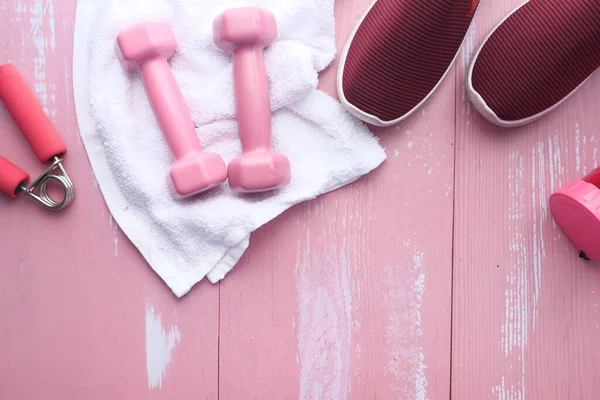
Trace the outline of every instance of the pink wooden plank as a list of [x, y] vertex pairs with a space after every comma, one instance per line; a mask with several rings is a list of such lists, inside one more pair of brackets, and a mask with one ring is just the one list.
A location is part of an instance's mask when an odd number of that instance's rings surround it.
[[[596, 76], [572, 98], [551, 115], [529, 126], [508, 131], [495, 128], [475, 113], [459, 90], [457, 94], [457, 134], [455, 230], [452, 395], [459, 399], [497, 398], [502, 399], [595, 399], [600, 388], [600, 313], [600, 265], [579, 260], [577, 252], [554, 223], [547, 204], [549, 195], [570, 179], [578, 178], [598, 164], [598, 141], [600, 137], [600, 121], [597, 110], [600, 76]], [[493, 2], [481, 2], [479, 14], [460, 61], [457, 87], [462, 87], [465, 63], [484, 37], [521, 0], [504, 0]]]
[[[93, 177], [84, 149], [79, 140], [71, 86], [71, 54], [76, 1], [29, 0], [0, 3], [0, 63], [14, 62], [31, 83], [67, 144], [69, 152], [65, 164], [77, 187], [77, 198], [71, 208], [59, 213], [51, 213], [41, 209], [26, 199], [11, 201], [0, 199], [0, 326], [0, 399], [59, 399], [216, 398], [218, 379], [218, 287], [203, 285], [179, 302], [155, 275], [111, 219]], [[0, 148], [2, 153], [33, 174], [42, 171], [40, 166], [4, 109], [0, 105]]]
[[[450, 326], [454, 112], [454, 80], [449, 78], [425, 108], [403, 125], [378, 132], [389, 158], [379, 170], [353, 184], [308, 203], [297, 206], [255, 234], [248, 252], [236, 269], [221, 283], [220, 398], [329, 399], [448, 398], [450, 378]], [[336, 5], [338, 49], [341, 45], [369, 2], [365, 1], [337, 1]], [[335, 63], [322, 77], [320, 87], [334, 95]]]

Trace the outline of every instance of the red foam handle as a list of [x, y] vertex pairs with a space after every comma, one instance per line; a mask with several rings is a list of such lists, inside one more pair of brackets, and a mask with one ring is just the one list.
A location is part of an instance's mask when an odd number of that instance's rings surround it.
[[0, 193], [12, 198], [17, 197], [19, 187], [28, 183], [30, 178], [28, 174], [16, 166], [6, 159], [0, 156]]
[[64, 155], [66, 151], [66, 147], [32, 91], [23, 77], [14, 65], [10, 64], [0, 65], [0, 100], [9, 112], [39, 160], [44, 163], [49, 162], [53, 157]]

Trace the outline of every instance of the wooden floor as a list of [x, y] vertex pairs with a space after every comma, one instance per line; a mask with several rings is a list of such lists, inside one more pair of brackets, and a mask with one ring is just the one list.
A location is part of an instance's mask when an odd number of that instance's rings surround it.
[[[220, 285], [201, 283], [182, 299], [176, 299], [128, 241], [107, 211], [78, 135], [71, 82], [71, 69], [75, 0], [0, 0], [0, 63], [13, 62], [25, 73], [70, 148], [66, 166], [77, 186], [77, 200], [65, 213], [47, 213], [26, 200], [0, 200], [0, 399], [357, 399], [599, 399], [600, 383], [600, 265], [578, 259], [576, 251], [554, 223], [547, 207], [549, 193], [597, 166], [600, 135], [600, 76], [595, 76], [563, 106], [542, 121], [517, 130], [498, 130], [478, 116], [465, 98], [463, 78], [466, 63], [485, 35], [522, 0], [484, 0], [456, 65], [437, 93], [418, 113], [399, 126], [376, 132], [390, 157], [377, 171], [349, 186], [292, 209], [253, 235], [248, 253]], [[0, 106], [0, 151], [34, 174], [42, 169]], [[337, 0], [336, 8], [338, 48], [342, 44], [369, 1]], [[335, 64], [322, 75], [320, 88], [334, 95]]]

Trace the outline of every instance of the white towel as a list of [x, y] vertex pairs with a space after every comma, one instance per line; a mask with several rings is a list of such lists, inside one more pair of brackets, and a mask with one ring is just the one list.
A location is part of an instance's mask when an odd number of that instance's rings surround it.
[[[379, 166], [385, 160], [385, 153], [365, 126], [348, 115], [337, 101], [317, 89], [318, 73], [329, 65], [335, 56], [333, 0], [266, 0], [244, 1], [184, 0], [78, 0], [73, 64], [75, 101], [80, 133], [98, 183], [110, 211], [122, 230], [139, 250], [149, 264], [179, 298], [206, 276], [213, 283], [223, 278], [237, 262], [248, 246], [251, 233], [293, 205], [348, 184]], [[172, 69], [190, 108], [201, 141], [206, 151], [220, 153], [226, 164], [241, 153], [234, 111], [233, 77], [231, 56], [220, 51], [213, 43], [212, 21], [224, 9], [249, 5], [265, 7], [274, 13], [278, 22], [279, 39], [264, 53], [271, 91], [274, 149], [290, 157], [293, 179], [284, 190], [258, 195], [236, 195], [226, 184], [210, 192], [183, 201], [173, 198], [168, 172], [173, 158], [155, 119], [139, 75], [124, 72], [115, 55], [115, 40], [119, 31], [141, 21], [158, 20], [171, 24], [178, 41], [178, 51], [171, 61]], [[259, 246], [276, 246], [276, 243], [260, 243]]]

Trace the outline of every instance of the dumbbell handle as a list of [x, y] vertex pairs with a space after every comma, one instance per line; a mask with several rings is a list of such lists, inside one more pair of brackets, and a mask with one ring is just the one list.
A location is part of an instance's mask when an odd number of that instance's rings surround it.
[[235, 82], [236, 114], [243, 152], [248, 152], [259, 149], [271, 150], [271, 112], [269, 86], [264, 63], [263, 48], [251, 45], [238, 48], [234, 50], [233, 57], [234, 78]]
[[157, 56], [140, 62], [139, 66], [146, 92], [160, 127], [176, 159], [181, 159], [190, 153], [198, 153], [203, 150], [197, 136], [192, 118], [186, 103], [166, 58], [161, 56]]

